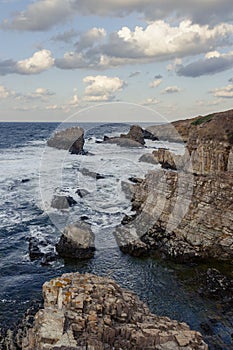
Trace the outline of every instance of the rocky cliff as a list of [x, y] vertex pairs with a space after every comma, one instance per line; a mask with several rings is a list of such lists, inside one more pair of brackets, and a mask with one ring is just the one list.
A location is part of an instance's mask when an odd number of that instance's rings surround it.
[[[233, 182], [233, 110], [221, 113], [217, 113], [203, 117], [199, 117], [186, 121], [177, 122], [182, 131], [182, 135], [186, 134], [187, 138], [186, 153], [184, 157], [176, 156], [170, 152], [163, 150], [155, 151], [152, 155], [155, 162], [161, 163], [163, 167], [173, 169], [150, 172], [142, 183], [135, 186], [135, 192], [133, 202], [133, 209], [137, 211], [137, 216], [125, 225], [120, 226], [116, 231], [117, 241], [122, 251], [135, 255], [146, 255], [156, 251], [166, 256], [182, 261], [207, 258], [232, 259], [233, 255]], [[156, 134], [156, 126], [152, 131]], [[186, 133], [183, 126], [187, 126]]]
[[22, 350], [65, 350], [86, 349], [90, 350], [119, 349], [135, 349], [139, 350], [152, 349], [176, 350], [180, 349], [195, 350], [209, 349], [199, 333], [191, 330], [186, 324], [173, 321], [166, 317], [158, 317], [150, 313], [146, 305], [139, 300], [135, 295], [128, 291], [120, 288], [113, 280], [89, 274], [69, 273], [45, 283], [43, 287], [44, 308], [38, 311], [35, 316], [32, 328], [28, 329], [22, 340]]

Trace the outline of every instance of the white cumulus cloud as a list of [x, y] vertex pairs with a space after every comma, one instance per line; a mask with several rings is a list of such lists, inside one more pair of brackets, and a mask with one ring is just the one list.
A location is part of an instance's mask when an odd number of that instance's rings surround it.
[[179, 87], [175, 86], [169, 86], [165, 88], [162, 92], [164, 94], [168, 94], [177, 93], [181, 91], [181, 89]]
[[158, 87], [162, 82], [162, 79], [154, 79], [149, 85], [149, 87], [154, 88]]
[[84, 100], [87, 101], [107, 101], [111, 100], [115, 97], [115, 93], [116, 93], [124, 88], [125, 82], [118, 77], [111, 77], [99, 75], [97, 76], [88, 76], [83, 79], [83, 82], [87, 85], [85, 89], [85, 93]]
[[23, 74], [35, 74], [39, 73], [48, 69], [54, 65], [54, 59], [50, 50], [47, 50], [43, 49], [34, 53], [33, 56], [27, 59], [23, 60], [17, 62], [16, 67], [18, 73]]
[[233, 84], [230, 84], [224, 87], [215, 89], [211, 91], [215, 97], [222, 98], [233, 98]]

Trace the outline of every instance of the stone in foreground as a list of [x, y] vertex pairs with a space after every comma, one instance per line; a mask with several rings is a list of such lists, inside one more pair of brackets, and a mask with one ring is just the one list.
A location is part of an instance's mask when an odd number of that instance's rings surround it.
[[146, 305], [133, 294], [127, 290], [122, 289], [112, 280], [105, 277], [100, 277], [90, 274], [69, 273], [45, 283], [43, 287], [44, 309], [37, 311], [32, 328], [28, 329], [22, 343], [22, 350], [77, 349], [102, 350], [106, 349], [143, 350], [149, 349], [180, 350], [205, 350], [209, 348], [204, 342], [200, 333], [193, 331], [184, 323], [180, 323], [165, 317], [158, 317], [150, 313]]
[[84, 144], [84, 131], [82, 128], [78, 127], [72, 127], [74, 128], [70, 128], [63, 130], [62, 130], [54, 134], [54, 136], [50, 138], [47, 142], [47, 145], [58, 149], [68, 150], [72, 154], [83, 154], [84, 152], [83, 148]]
[[59, 255], [64, 258], [81, 259], [85, 259], [93, 257], [95, 249], [94, 242], [94, 235], [91, 230], [90, 225], [84, 222], [77, 223], [73, 224], [66, 227], [59, 241], [56, 246], [56, 249]]

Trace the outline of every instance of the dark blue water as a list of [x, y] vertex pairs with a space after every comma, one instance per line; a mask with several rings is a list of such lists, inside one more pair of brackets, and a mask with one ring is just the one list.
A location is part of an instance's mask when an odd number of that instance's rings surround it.
[[[60, 233], [47, 214], [42, 209], [38, 203], [38, 171], [37, 164], [39, 164], [46, 140], [57, 127], [59, 123], [0, 123], [0, 193], [1, 197], [0, 214], [0, 324], [9, 325], [18, 320], [33, 299], [40, 298], [42, 284], [47, 280], [66, 272], [74, 271], [95, 273], [101, 275], [107, 275], [115, 279], [120, 285], [128, 288], [138, 294], [140, 298], [147, 302], [152, 312], [188, 323], [192, 328], [201, 331], [200, 323], [216, 319], [214, 335], [209, 341], [212, 349], [215, 349], [213, 337], [219, 334], [226, 345], [225, 349], [230, 349], [232, 328], [223, 318], [222, 314], [218, 312], [216, 304], [209, 300], [204, 300], [195, 293], [187, 289], [177, 277], [176, 268], [162, 261], [150, 258], [142, 259], [135, 258], [122, 254], [114, 242], [112, 235], [112, 229], [115, 224], [119, 223], [126, 210], [130, 209], [130, 202], [123, 201], [115, 208], [105, 206], [98, 208], [99, 203], [95, 204], [80, 202], [80, 208], [73, 209], [75, 215], [87, 214], [90, 217], [99, 241], [104, 242], [102, 248], [97, 250], [95, 256], [92, 260], [79, 262], [70, 262], [58, 261], [49, 266], [41, 266], [40, 261], [31, 262], [28, 256], [28, 239], [32, 236], [44, 237], [53, 245], [59, 239]], [[123, 124], [106, 124], [102, 125], [86, 123], [81, 125], [86, 131], [86, 139], [95, 135], [98, 139], [107, 133], [126, 132], [130, 126]], [[66, 170], [67, 186], [69, 186], [69, 175], [72, 183], [73, 181], [74, 171], [69, 166]], [[103, 186], [113, 186], [112, 180], [108, 180]], [[76, 158], [70, 158], [75, 170]], [[135, 149], [128, 159], [136, 157]], [[97, 191], [101, 193], [101, 182], [98, 186]], [[106, 236], [109, 241], [109, 246], [105, 241]], [[93, 142], [93, 149], [97, 151], [96, 146]], [[107, 190], [111, 196], [111, 187]], [[97, 165], [101, 157], [97, 158]], [[28, 178], [28, 182], [21, 181]], [[82, 210], [78, 214], [74, 211]], [[85, 158], [81, 161], [85, 163]]]

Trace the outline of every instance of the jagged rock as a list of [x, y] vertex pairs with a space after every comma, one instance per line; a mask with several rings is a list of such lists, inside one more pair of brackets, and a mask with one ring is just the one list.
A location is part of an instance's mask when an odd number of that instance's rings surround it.
[[140, 126], [136, 125], [134, 125], [130, 127], [130, 130], [126, 135], [122, 134], [121, 137], [123, 138], [127, 138], [135, 141], [143, 145], [145, 144], [144, 138], [144, 134], [143, 130]]
[[29, 256], [32, 261], [35, 260], [42, 258], [44, 254], [41, 250], [41, 246], [44, 247], [49, 243], [45, 242], [47, 241], [41, 238], [42, 239], [40, 239], [36, 237], [30, 237], [29, 240]]
[[82, 198], [88, 195], [89, 194], [91, 193], [85, 189], [79, 189], [75, 192], [80, 196], [78, 197]]
[[165, 317], [158, 317], [150, 313], [146, 305], [139, 300], [136, 296], [127, 290], [120, 288], [113, 280], [89, 274], [69, 273], [43, 284], [44, 309], [38, 311], [34, 319], [33, 327], [28, 329], [22, 340], [22, 350], [88, 349], [93, 350], [117, 349], [134, 350], [156, 349], [173, 350], [207, 350], [208, 346], [204, 342], [200, 333], [193, 331], [184, 323], [180, 323]]
[[93, 257], [95, 249], [94, 242], [94, 235], [91, 230], [90, 225], [84, 222], [80, 222], [66, 227], [59, 241], [56, 245], [56, 249], [59, 255], [64, 258], [85, 259]]
[[84, 154], [83, 145], [84, 147], [84, 131], [82, 128], [78, 127], [74, 127], [59, 131], [52, 136], [47, 142], [47, 146], [53, 147], [59, 149], [69, 150], [70, 153], [75, 154]]
[[132, 125], [134, 126], [131, 126], [130, 131], [126, 134], [121, 134], [120, 137], [112, 137], [112, 138], [105, 136], [104, 137], [103, 141], [106, 143], [111, 143], [116, 144], [122, 147], [140, 147], [144, 146], [145, 143], [144, 138], [143, 131], [141, 127], [136, 125]]
[[52, 207], [60, 210], [63, 209], [67, 209], [72, 206], [78, 203], [70, 196], [60, 195], [54, 195], [52, 199], [51, 206]]
[[144, 139], [148, 139], [153, 141], [157, 141], [159, 139], [149, 131], [144, 129], [143, 131], [143, 135]]
[[[143, 255], [149, 254], [153, 251], [157, 251], [181, 262], [205, 258], [228, 259], [232, 259], [233, 255], [233, 234], [232, 230], [233, 224], [232, 196], [233, 180], [233, 173], [222, 173], [221, 176], [215, 175], [207, 176], [193, 176], [189, 173], [180, 173], [162, 170], [160, 171], [151, 171], [145, 178], [142, 183], [136, 185], [133, 199], [132, 208], [138, 212], [136, 219], [128, 226], [126, 224], [122, 230], [118, 230], [118, 240], [121, 239], [120, 246], [122, 251], [127, 252], [127, 246], [130, 246], [129, 253], [133, 252], [133, 246], [132, 241], [136, 242], [135, 250], [138, 251], [138, 244]], [[127, 234], [134, 231], [134, 240]], [[143, 241], [143, 250], [140, 241]]]
[[153, 152], [153, 156], [163, 167], [180, 170], [178, 172], [170, 171], [151, 171], [142, 183], [136, 185], [131, 209], [137, 212], [137, 217], [127, 225], [118, 228], [116, 234], [121, 250], [134, 255], [146, 255], [156, 252], [179, 261], [184, 262], [201, 259], [212, 258], [223, 260], [232, 259], [233, 255], [233, 209], [232, 204], [233, 172], [227, 169], [231, 169], [232, 155], [232, 143], [229, 135], [233, 135], [233, 110], [197, 118], [188, 121], [182, 121], [175, 124], [182, 128], [189, 125], [186, 136], [187, 148], [184, 156], [176, 155], [165, 149], [159, 149]]

